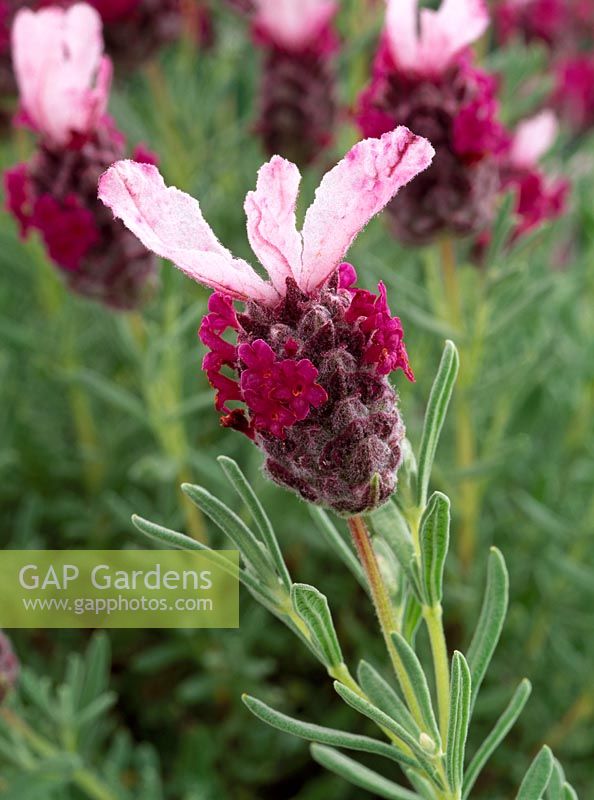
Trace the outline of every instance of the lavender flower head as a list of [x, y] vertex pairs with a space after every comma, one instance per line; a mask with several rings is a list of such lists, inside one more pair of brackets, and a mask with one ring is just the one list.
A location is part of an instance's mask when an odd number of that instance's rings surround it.
[[[120, 309], [135, 308], [150, 294], [156, 281], [156, 259], [119, 223], [115, 222], [96, 198], [96, 186], [99, 177], [108, 165], [125, 154], [125, 139], [106, 115], [112, 72], [111, 61], [104, 56], [100, 17], [96, 10], [79, 2], [67, 10], [51, 6], [38, 12], [22, 10], [16, 16], [12, 34], [12, 50], [21, 103], [20, 121], [35, 131], [39, 138], [37, 149], [29, 162], [20, 164], [4, 173], [8, 209], [17, 220], [23, 237], [36, 229], [41, 235], [49, 255], [74, 291]], [[139, 152], [139, 158], [154, 160], [151, 154]]]
[[394, 490], [404, 429], [397, 407], [397, 396], [386, 377], [398, 367], [412, 380], [400, 320], [391, 314], [382, 283], [377, 294], [355, 288], [356, 270], [341, 260], [359, 232], [392, 198], [398, 190], [429, 165], [434, 151], [428, 142], [401, 127], [379, 138], [359, 142], [323, 179], [306, 214], [302, 230], [297, 230], [295, 210], [300, 181], [299, 169], [292, 163], [276, 155], [260, 169], [256, 189], [245, 197], [248, 236], [253, 250], [271, 280], [265, 282], [247, 262], [236, 258], [220, 244], [203, 217], [197, 201], [173, 187], [168, 188], [156, 168], [127, 161], [118, 162], [105, 173], [99, 184], [99, 196], [150, 249], [169, 259], [193, 279], [215, 289], [198, 333], [209, 350], [202, 365], [216, 391], [216, 406], [222, 415], [222, 424], [247, 434], [263, 450], [268, 477], [312, 502], [327, 506], [342, 514], [355, 514], [382, 504]]
[[418, 0], [388, 0], [385, 28], [373, 68], [372, 80], [359, 98], [357, 120], [364, 136], [378, 136], [400, 124], [429, 139], [436, 149], [436, 156], [430, 169], [397, 196], [388, 206], [394, 235], [407, 244], [427, 244], [444, 234], [460, 236], [478, 233], [492, 217], [498, 185], [497, 155], [506, 141], [504, 131], [499, 121], [495, 79], [473, 65], [469, 45], [480, 37], [488, 27], [489, 19], [483, 0], [443, 0], [438, 11], [418, 10]]

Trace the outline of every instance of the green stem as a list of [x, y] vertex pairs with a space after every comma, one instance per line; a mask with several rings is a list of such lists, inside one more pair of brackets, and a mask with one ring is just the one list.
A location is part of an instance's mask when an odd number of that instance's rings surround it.
[[349, 518], [348, 523], [355, 548], [369, 585], [375, 608], [387, 649], [398, 681], [409, 708], [414, 718], [422, 731], [425, 727], [422, 714], [413, 686], [392, 641], [392, 633], [397, 632], [396, 620], [388, 592], [382, 577], [366, 524], [360, 514]]
[[[450, 686], [449, 661], [443, 623], [443, 612], [441, 602], [434, 606], [422, 605], [422, 613], [429, 637], [433, 661], [438, 708], [439, 724], [442, 746], [446, 746], [450, 706]], [[409, 521], [414, 551], [420, 564], [421, 554], [419, 531], [420, 520], [422, 515], [419, 510], [415, 509], [413, 514], [409, 516]]]
[[[52, 758], [59, 754], [59, 750], [32, 729], [27, 723], [8, 708], [0, 709], [0, 715], [6, 724], [14, 731], [25, 739], [33, 750], [43, 758]], [[118, 800], [112, 792], [95, 774], [85, 767], [76, 771], [73, 775], [73, 782], [93, 800]]]
[[446, 640], [442, 620], [442, 606], [439, 604], [435, 606], [423, 606], [423, 616], [428, 632], [433, 659], [439, 718], [440, 734], [444, 748], [446, 746], [449, 719], [449, 686], [450, 682], [449, 671], [449, 663]]
[[471, 355], [466, 349], [462, 303], [462, 298], [458, 276], [455, 245], [451, 238], [445, 238], [440, 242], [441, 269], [448, 316], [453, 327], [460, 332], [461, 339], [458, 343], [460, 354], [460, 364], [459, 385], [454, 404], [456, 460], [457, 468], [462, 474], [459, 491], [459, 506], [461, 515], [457, 540], [458, 555], [463, 571], [468, 572], [472, 566], [476, 548], [477, 525], [480, 508], [480, 495], [477, 481], [467, 474], [476, 462], [477, 452], [471, 405], [468, 398], [468, 389], [470, 382]]

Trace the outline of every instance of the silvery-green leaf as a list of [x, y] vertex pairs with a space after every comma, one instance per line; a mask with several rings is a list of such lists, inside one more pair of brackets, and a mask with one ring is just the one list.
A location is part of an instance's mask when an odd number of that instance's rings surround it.
[[414, 646], [417, 631], [419, 627], [422, 617], [422, 607], [415, 595], [411, 591], [407, 599], [405, 611], [402, 626], [402, 633], [407, 642], [412, 646]]
[[357, 676], [362, 689], [373, 704], [390, 716], [418, 740], [421, 732], [405, 704], [395, 689], [367, 662], [362, 660], [359, 665]]
[[[370, 702], [340, 682], [335, 680], [334, 688], [343, 700], [355, 710], [370, 719], [382, 728], [391, 732], [405, 745], [413, 752], [418, 763], [436, 783], [441, 784], [440, 778], [427, 753], [420, 744], [420, 740], [411, 735], [406, 729]], [[409, 759], [409, 765], [415, 765], [415, 760]]]
[[260, 501], [237, 463], [231, 458], [219, 455], [218, 460], [232, 486], [248, 508], [257, 528], [276, 568], [278, 574], [285, 588], [290, 591], [292, 582], [287, 568], [273, 527]]
[[271, 593], [270, 589], [257, 575], [240, 568], [220, 552], [212, 550], [207, 546], [181, 533], [166, 528], [136, 515], [132, 515], [132, 521], [136, 528], [149, 537], [168, 547], [185, 550], [195, 550], [200, 551], [208, 555], [212, 562], [228, 573], [239, 578], [257, 600], [273, 612], [279, 602]]
[[494, 727], [485, 739], [473, 757], [465, 773], [463, 787], [463, 799], [468, 798], [476, 780], [488, 760], [513, 726], [520, 715], [531, 693], [531, 684], [525, 678], [519, 685], [507, 707], [497, 721]]
[[483, 603], [476, 629], [467, 654], [467, 660], [471, 671], [472, 681], [473, 704], [496, 647], [503, 627], [508, 605], [509, 580], [504, 558], [498, 549], [491, 548], [488, 565], [487, 582]]
[[418, 599], [422, 600], [419, 568], [415, 555], [412, 541], [407, 524], [396, 504], [391, 500], [376, 511], [366, 517], [374, 533], [386, 541], [396, 556], [409, 582], [411, 587]]
[[201, 486], [189, 484], [182, 484], [182, 491], [223, 531], [240, 551], [246, 562], [268, 583], [272, 585], [277, 581], [276, 573], [270, 556], [247, 525], [225, 504]]
[[515, 218], [513, 211], [514, 205], [516, 201], [513, 192], [507, 191], [503, 197], [493, 224], [491, 229], [492, 233], [485, 257], [485, 266], [497, 264], [503, 253], [505, 246], [509, 243], [513, 229]]
[[456, 651], [453, 656], [452, 661], [449, 712], [449, 719], [446, 752], [446, 773], [450, 787], [456, 790], [461, 788], [464, 771], [464, 759], [466, 742], [470, 720], [471, 690], [471, 677], [468, 665], [464, 657], [460, 652]]
[[306, 624], [319, 651], [323, 662], [329, 668], [339, 666], [343, 661], [342, 653], [326, 597], [314, 587], [304, 584], [293, 584], [291, 591], [291, 598], [294, 609]]
[[547, 789], [546, 796], [547, 800], [563, 800], [563, 787], [565, 783], [565, 778], [563, 770], [559, 762], [555, 758], [551, 777]]
[[441, 603], [443, 587], [443, 573], [449, 545], [450, 511], [450, 502], [448, 496], [436, 491], [431, 497], [424, 513], [420, 524], [421, 576], [424, 596], [426, 603], [430, 606], [435, 606]]
[[545, 745], [539, 752], [530, 766], [523, 780], [515, 800], [541, 800], [550, 780], [553, 769], [554, 760], [551, 750]]
[[418, 461], [417, 502], [418, 509], [422, 509], [426, 506], [427, 495], [430, 477], [437, 446], [451, 397], [459, 366], [459, 358], [457, 349], [452, 341], [446, 340], [442, 356], [431, 391], [425, 416]]
[[426, 677], [418, 657], [403, 636], [396, 632], [391, 637], [395, 648], [410, 682], [422, 716], [425, 727], [425, 733], [429, 735], [434, 742], [438, 751], [441, 744], [441, 739], [435, 716], [429, 688]]
[[312, 744], [310, 748], [313, 759], [326, 769], [345, 779], [352, 784], [373, 794], [373, 796], [387, 800], [421, 800], [419, 795], [390, 781], [374, 771], [332, 748], [317, 744]]
[[329, 728], [295, 719], [272, 708], [256, 698], [244, 694], [242, 698], [244, 703], [253, 714], [264, 722], [277, 729], [312, 742], [379, 755], [401, 764], [416, 766], [416, 762], [406, 756], [394, 746], [369, 737]]
[[408, 583], [399, 562], [387, 542], [381, 537], [375, 536], [373, 540], [373, 547], [384, 584], [394, 606], [397, 617], [400, 615], [408, 590]]

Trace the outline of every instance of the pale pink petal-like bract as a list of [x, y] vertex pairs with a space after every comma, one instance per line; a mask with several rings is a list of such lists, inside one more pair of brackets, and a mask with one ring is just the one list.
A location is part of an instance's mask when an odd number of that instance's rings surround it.
[[389, 0], [386, 18], [386, 29], [392, 55], [398, 66], [407, 71], [418, 74], [437, 74], [445, 70], [456, 55], [469, 45], [479, 39], [488, 28], [489, 16], [485, 0], [443, 0], [438, 10], [423, 9], [418, 13], [418, 0]]
[[367, 224], [394, 196], [398, 190], [429, 165], [435, 151], [426, 139], [415, 135], [405, 127], [401, 126], [377, 139], [367, 139], [356, 144], [338, 164], [323, 177], [313, 203], [307, 211], [302, 233], [304, 245], [302, 267], [296, 278], [299, 285], [304, 291], [311, 291], [322, 283], [338, 265], [356, 236]]
[[558, 122], [554, 113], [550, 110], [544, 110], [531, 118], [524, 121], [517, 126], [511, 146], [509, 157], [510, 163], [519, 168], [533, 168], [553, 145], [558, 133]]
[[279, 45], [297, 49], [306, 45], [316, 37], [337, 11], [338, 7], [336, 0], [256, 0], [255, 4], [256, 8], [254, 19], [268, 34]]
[[15, 72], [22, 106], [28, 118], [52, 144], [65, 145], [73, 132], [84, 134], [90, 132], [106, 109], [111, 81], [111, 64], [104, 56], [100, 17], [97, 11], [84, 3], [78, 3], [68, 9], [50, 7], [36, 12], [24, 8], [16, 15], [12, 31], [12, 49]]
[[298, 196], [301, 176], [296, 165], [279, 156], [275, 156], [259, 169], [256, 190], [247, 194], [244, 206], [247, 218], [247, 232], [252, 249], [268, 273], [273, 284], [280, 293], [285, 294], [286, 277], [294, 277], [300, 268], [302, 249], [302, 238], [296, 227], [295, 208]]
[[418, 13], [418, 0], [388, 0], [386, 12], [386, 31], [393, 58], [398, 65], [407, 70], [413, 70], [418, 63], [419, 38], [418, 31], [419, 22]]
[[167, 187], [156, 166], [125, 160], [114, 163], [102, 176], [99, 183], [99, 197], [113, 212], [140, 240], [146, 247], [162, 257], [167, 258], [194, 280], [238, 299], [252, 298], [268, 302], [280, 297], [273, 286], [262, 279], [247, 262], [235, 258], [217, 239], [214, 233], [203, 217], [198, 201], [174, 187]]

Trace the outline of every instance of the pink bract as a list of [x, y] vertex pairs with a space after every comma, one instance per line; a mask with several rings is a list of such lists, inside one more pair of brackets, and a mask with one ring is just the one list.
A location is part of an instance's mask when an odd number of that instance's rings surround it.
[[67, 9], [49, 7], [36, 12], [23, 8], [16, 16], [12, 31], [12, 47], [14, 67], [20, 96], [22, 111], [30, 124], [52, 145], [65, 146], [74, 135], [85, 136], [93, 132], [106, 109], [112, 74], [111, 62], [104, 56], [100, 17], [96, 10], [82, 3], [78, 3]]
[[430, 143], [402, 126], [377, 139], [369, 139], [356, 144], [339, 163], [325, 175], [306, 214], [302, 231], [298, 233], [294, 212], [300, 177], [296, 167], [277, 155], [261, 168], [256, 189], [246, 197], [248, 234], [256, 254], [270, 277], [270, 282], [263, 280], [247, 262], [236, 258], [221, 245], [203, 217], [198, 201], [175, 188], [166, 186], [158, 170], [153, 166], [127, 161], [118, 161], [102, 177], [99, 184], [99, 197], [149, 249], [170, 260], [195, 280], [238, 299], [251, 298], [269, 304], [277, 303], [286, 292], [286, 277], [291, 277], [302, 291], [308, 294], [320, 286], [335, 270], [356, 236], [404, 185], [430, 164], [434, 152]]
[[459, 53], [482, 36], [488, 27], [489, 19], [488, 9], [484, 0], [443, 0], [438, 10], [423, 9], [419, 11], [419, 0], [388, 0], [386, 16], [386, 31], [388, 44], [393, 58], [398, 68], [407, 73], [419, 75], [437, 75], [443, 72]]
[[261, 37], [268, 38], [278, 46], [292, 50], [300, 50], [306, 48], [317, 39], [319, 35], [326, 31], [329, 23], [338, 10], [338, 3], [334, 0], [255, 0], [255, 9], [253, 19], [256, 30]]

